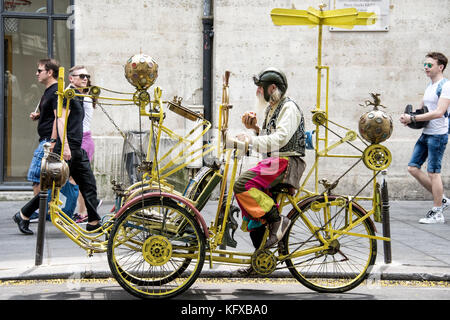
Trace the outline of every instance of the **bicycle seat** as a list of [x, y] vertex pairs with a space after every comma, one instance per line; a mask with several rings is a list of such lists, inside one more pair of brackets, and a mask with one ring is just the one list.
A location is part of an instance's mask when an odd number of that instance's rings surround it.
[[272, 194], [275, 193], [287, 193], [291, 195], [292, 196], [294, 196], [297, 190], [297, 189], [290, 185], [291, 184], [280, 183], [269, 189], [269, 190]]

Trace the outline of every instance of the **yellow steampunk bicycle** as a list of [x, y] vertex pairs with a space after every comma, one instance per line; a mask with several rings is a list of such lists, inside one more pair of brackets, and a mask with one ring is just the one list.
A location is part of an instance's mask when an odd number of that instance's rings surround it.
[[[259, 248], [242, 252], [224, 248], [224, 244], [233, 247], [232, 230], [236, 228], [233, 216], [238, 209], [232, 205], [232, 190], [238, 171], [239, 163], [248, 151], [246, 145], [227, 138], [228, 116], [232, 107], [228, 101], [228, 71], [224, 77], [222, 102], [219, 107], [218, 144], [202, 146], [198, 151], [200, 155], [183, 148], [175, 153], [178, 160], [171, 161], [169, 166], [161, 166], [161, 158], [176, 159], [159, 152], [161, 136], [164, 132], [182, 143], [193, 145], [197, 138], [181, 137], [164, 126], [166, 104], [171, 111], [200, 124], [199, 136], [204, 135], [210, 127], [210, 123], [175, 100], [169, 103], [161, 101], [161, 90], [156, 87], [153, 99], [146, 90], [150, 86], [139, 86], [131, 99], [124, 99], [139, 106], [140, 115], [149, 119], [151, 132], [146, 160], [142, 161], [141, 168], [144, 174], [141, 182], [125, 188], [116, 188], [117, 194], [116, 210], [103, 225], [101, 233], [86, 232], [71, 221], [59, 207], [59, 189], [62, 183], [52, 179], [52, 200], [50, 204], [50, 214], [53, 223], [90, 254], [107, 251], [107, 258], [113, 276], [126, 291], [140, 298], [169, 298], [181, 294], [196, 281], [205, 263], [250, 267], [258, 274], [265, 277], [276, 270], [287, 269], [301, 283], [312, 290], [334, 293], [351, 290], [363, 282], [370, 272], [377, 256], [377, 240], [390, 241], [388, 237], [377, 236], [373, 217], [379, 215], [382, 205], [378, 175], [390, 165], [391, 155], [386, 147], [373, 142], [358, 154], [347, 156], [362, 162], [373, 172], [373, 176], [360, 190], [372, 186], [372, 197], [361, 197], [359, 192], [353, 195], [340, 195], [332, 193], [340, 178], [332, 182], [319, 179], [319, 159], [340, 156], [330, 154], [330, 150], [359, 138], [355, 132], [341, 126], [347, 132], [334, 145], [328, 145], [331, 120], [328, 116], [328, 103], [325, 110], [320, 109], [320, 99], [313, 113], [313, 122], [316, 126], [315, 161], [300, 188], [294, 195], [285, 185], [279, 185], [270, 191], [279, 207], [280, 213], [292, 220], [289, 229], [276, 248], [265, 249], [265, 244], [269, 233], [267, 228]], [[164, 179], [184, 167], [189, 160], [209, 153], [216, 149], [217, 159], [199, 171], [182, 192], [177, 191]], [[219, 199], [215, 216], [209, 226], [201, 213], [216, 187], [219, 187]], [[58, 93], [61, 108], [63, 98], [69, 100], [79, 94], [65, 89], [61, 78]], [[370, 200], [373, 206], [367, 211], [358, 200]], [[314, 173], [314, 190], [308, 190], [306, 183]], [[376, 123], [377, 115], [367, 116], [367, 123]], [[378, 111], [377, 95], [373, 95], [374, 101], [368, 101]], [[91, 88], [90, 95], [99, 97], [97, 88]], [[318, 62], [318, 70], [328, 69]], [[347, 11], [339, 14], [355, 16]], [[318, 190], [321, 183], [324, 190]], [[44, 174], [52, 171], [44, 169]]]
[[[232, 197], [226, 190], [232, 190], [238, 172], [239, 162], [246, 153], [244, 144], [226, 138], [228, 113], [231, 107], [227, 101], [227, 81], [224, 85], [224, 98], [219, 110], [220, 117], [219, 132], [221, 139], [218, 146], [221, 158], [201, 170], [190, 182], [183, 193], [167, 192], [164, 188], [149, 190], [126, 202], [115, 216], [116, 220], [109, 235], [108, 248], [108, 261], [113, 275], [123, 288], [134, 295], [143, 298], [169, 298], [184, 292], [196, 281], [205, 263], [244, 266], [251, 266], [258, 275], [267, 276], [276, 270], [287, 268], [297, 280], [309, 288], [321, 292], [344, 292], [358, 286], [367, 276], [375, 262], [377, 251], [377, 240], [390, 240], [376, 235], [376, 229], [371, 218], [376, 212], [376, 207], [368, 212], [356, 202], [356, 197], [331, 194], [329, 185], [321, 194], [301, 188], [296, 195], [291, 195], [287, 186], [280, 185], [270, 190], [280, 209], [292, 222], [285, 236], [275, 249], [265, 249], [268, 228], [259, 249], [243, 252], [221, 249], [222, 244], [233, 245], [229, 235], [234, 226], [232, 216], [236, 209], [232, 204]], [[208, 228], [201, 212], [216, 186], [220, 186], [219, 200], [215, 217]], [[381, 206], [379, 198], [372, 197], [375, 206]], [[378, 173], [374, 173], [373, 182]], [[365, 156], [359, 155], [360, 161]]]
[[[389, 240], [375, 235], [375, 228], [371, 218], [376, 210], [366, 211], [351, 197], [331, 194], [330, 187], [320, 194], [302, 188], [293, 196], [286, 187], [281, 185], [271, 191], [283, 213], [293, 220], [290, 228], [278, 247], [272, 250], [264, 249], [265, 239], [256, 251], [240, 252], [221, 248], [222, 243], [228, 243], [232, 227], [232, 215], [236, 209], [231, 205], [232, 197], [226, 192], [233, 189], [239, 162], [245, 154], [245, 146], [237, 142], [230, 143], [226, 136], [228, 114], [231, 108], [227, 98], [228, 84], [224, 88], [224, 100], [219, 109], [221, 121], [218, 132], [222, 138], [214, 150], [220, 149], [218, 160], [199, 171], [186, 187], [183, 193], [177, 192], [158, 177], [159, 169], [148, 168], [148, 175], [138, 187], [134, 186], [128, 189], [136, 196], [123, 198], [123, 204], [104, 224], [101, 233], [87, 232], [74, 223], [59, 207], [58, 193], [63, 182], [52, 176], [52, 200], [50, 204], [50, 214], [53, 223], [88, 253], [107, 252], [108, 262], [112, 273], [123, 288], [132, 294], [142, 298], [167, 298], [180, 294], [191, 286], [200, 274], [205, 261], [211, 265], [219, 263], [252, 267], [258, 274], [266, 276], [278, 269], [286, 268], [302, 283], [311, 289], [323, 292], [342, 292], [354, 288], [364, 280], [376, 258], [376, 240]], [[216, 215], [209, 228], [201, 212], [216, 186], [220, 186], [219, 200]], [[50, 169], [62, 163], [59, 156], [47, 153], [46, 162]], [[163, 128], [160, 124], [160, 117], [152, 117], [155, 141]], [[157, 103], [157, 112], [163, 112], [163, 104]], [[51, 174], [52, 170], [44, 169], [42, 175]], [[374, 204], [379, 205], [379, 199], [374, 198]], [[178, 106], [176, 112], [186, 111]], [[136, 189], [142, 190], [135, 194]]]
[[[322, 111], [319, 105], [313, 112], [313, 121], [316, 126], [316, 159], [302, 186], [294, 196], [290, 194], [287, 186], [280, 185], [271, 191], [282, 213], [288, 216], [292, 222], [285, 236], [275, 249], [264, 249], [268, 229], [259, 248], [248, 252], [241, 252], [220, 248], [227, 240], [233, 215], [232, 196], [226, 191], [233, 189], [239, 162], [246, 152], [244, 144], [227, 139], [228, 117], [231, 106], [228, 102], [228, 78], [225, 74], [222, 103], [219, 108], [218, 145], [217, 149], [219, 160], [202, 169], [186, 188], [184, 193], [168, 192], [162, 188], [145, 192], [124, 204], [119, 211], [108, 242], [108, 259], [111, 270], [122, 287], [132, 294], [142, 298], [166, 298], [176, 296], [189, 288], [200, 274], [205, 262], [209, 262], [210, 266], [218, 263], [242, 266], [251, 266], [258, 274], [266, 276], [279, 269], [287, 268], [297, 280], [309, 288], [321, 292], [344, 292], [358, 286], [367, 276], [375, 262], [377, 251], [377, 240], [389, 241], [389, 238], [377, 236], [373, 218], [381, 209], [380, 187], [376, 179], [379, 174], [390, 165], [391, 157], [389, 150], [378, 143], [370, 143], [359, 155], [347, 156], [362, 162], [373, 172], [373, 176], [362, 188], [373, 185], [372, 197], [362, 197], [357, 194], [349, 196], [331, 194], [339, 179], [332, 183], [318, 180], [318, 158], [336, 157], [328, 152], [344, 143], [349, 143], [357, 138], [357, 134], [350, 130], [335, 144], [328, 146], [329, 125], [328, 110]], [[216, 185], [220, 185], [219, 200], [215, 217], [208, 228], [201, 212]], [[315, 170], [315, 190], [306, 190], [306, 182]], [[372, 209], [366, 210], [359, 204], [358, 200], [371, 200]], [[373, 95], [374, 101], [369, 101], [378, 112], [377, 95]], [[324, 192], [317, 191], [321, 181], [324, 186]], [[320, 128], [325, 128], [325, 137], [320, 136]], [[319, 63], [318, 70], [327, 69]], [[376, 119], [378, 115], [366, 116]], [[385, 192], [388, 186], [384, 183]]]

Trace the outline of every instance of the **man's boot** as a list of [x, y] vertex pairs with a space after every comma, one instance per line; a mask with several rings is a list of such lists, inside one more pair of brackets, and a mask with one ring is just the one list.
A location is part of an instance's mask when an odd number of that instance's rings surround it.
[[34, 234], [32, 230], [29, 229], [30, 220], [25, 220], [21, 218], [20, 212], [17, 212], [13, 217], [14, 222], [16, 222], [20, 231], [25, 234], [28, 235], [32, 235]]
[[265, 248], [269, 248], [273, 246], [279, 242], [284, 236], [291, 222], [289, 218], [279, 215], [276, 207], [274, 206], [270, 212], [266, 214], [263, 218], [268, 222], [269, 226], [269, 237], [265, 245]]

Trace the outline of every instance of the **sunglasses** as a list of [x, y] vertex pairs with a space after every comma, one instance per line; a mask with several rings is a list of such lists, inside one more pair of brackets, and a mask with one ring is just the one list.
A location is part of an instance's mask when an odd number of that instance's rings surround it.
[[86, 74], [80, 74], [78, 75], [72, 75], [73, 77], [77, 76], [81, 78], [80, 79], [84, 80], [85, 78], [90, 79], [90, 75]]
[[432, 68], [433, 64], [431, 63], [424, 63], [424, 67], [431, 68]]
[[44, 69], [37, 69], [37, 73], [39, 74], [44, 71], [47, 71]]

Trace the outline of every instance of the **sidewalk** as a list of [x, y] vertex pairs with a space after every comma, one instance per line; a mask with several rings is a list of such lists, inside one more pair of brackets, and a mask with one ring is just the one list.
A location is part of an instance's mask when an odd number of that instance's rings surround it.
[[[46, 235], [45, 239], [43, 265], [35, 266], [37, 223], [32, 223], [30, 228], [36, 233], [32, 236], [27, 236], [20, 233], [12, 217], [26, 201], [0, 201], [0, 280], [16, 280], [77, 278], [99, 278], [112, 277], [108, 264], [106, 253], [98, 254], [88, 257], [85, 251], [79, 247], [48, 221], [46, 225]], [[445, 212], [446, 224], [426, 225], [419, 224], [418, 220], [428, 211], [431, 201], [390, 201], [392, 262], [388, 264], [384, 263], [383, 241], [378, 241], [378, 254], [375, 266], [370, 275], [371, 279], [392, 280], [413, 280], [450, 281], [450, 209]], [[211, 268], [206, 260], [200, 277], [238, 277], [237, 271], [238, 267], [222, 266]], [[248, 233], [244, 233], [238, 228], [234, 237], [238, 242], [238, 247], [234, 251], [250, 248]], [[203, 211], [204, 217], [208, 227], [216, 210], [216, 202], [210, 202]], [[286, 270], [278, 270], [269, 277], [291, 277], [290, 273]], [[99, 211], [100, 215], [106, 214], [112, 206], [112, 202], [105, 202]], [[379, 235], [383, 235], [381, 223], [375, 223]]]

